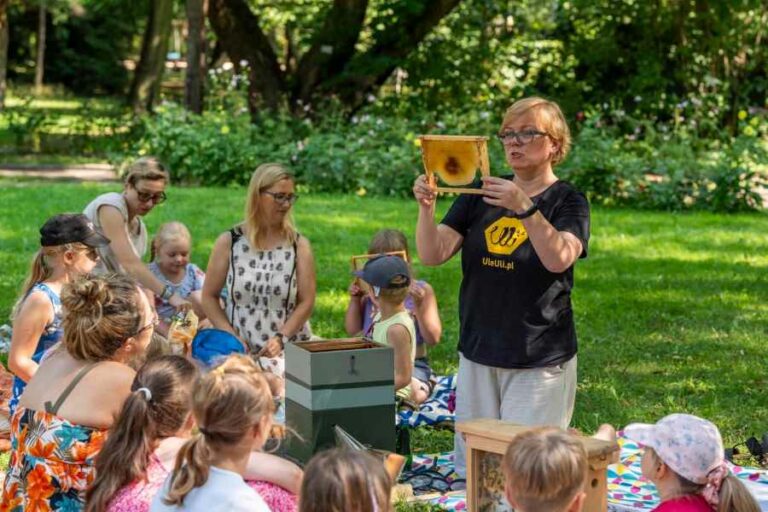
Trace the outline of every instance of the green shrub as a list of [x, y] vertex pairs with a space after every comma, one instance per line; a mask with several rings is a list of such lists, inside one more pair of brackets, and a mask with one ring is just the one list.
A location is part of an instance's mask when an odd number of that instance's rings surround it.
[[[409, 195], [414, 178], [423, 168], [416, 138], [419, 133], [460, 133], [493, 135], [499, 122], [482, 110], [475, 114], [443, 113], [440, 118], [428, 112], [417, 120], [393, 112], [388, 116], [366, 113], [348, 118], [332, 111], [312, 118], [299, 119], [287, 115], [263, 116], [252, 122], [244, 109], [235, 115], [222, 111], [193, 115], [172, 104], [167, 104], [154, 116], [141, 119], [136, 139], [123, 158], [153, 153], [168, 163], [176, 181], [209, 185], [245, 184], [259, 163], [270, 161], [286, 162], [293, 168], [302, 186], [314, 191], [383, 195]], [[673, 126], [631, 119], [626, 116], [594, 113], [588, 116], [576, 135], [571, 155], [558, 169], [558, 174], [586, 193], [592, 203], [668, 210], [701, 209], [732, 211], [753, 209], [761, 205], [759, 164], [766, 161], [765, 128], [759, 117], [744, 118], [742, 132], [736, 138], [723, 141], [704, 141], [685, 126]], [[500, 146], [492, 136], [488, 147], [492, 170], [499, 175], [510, 173]]]

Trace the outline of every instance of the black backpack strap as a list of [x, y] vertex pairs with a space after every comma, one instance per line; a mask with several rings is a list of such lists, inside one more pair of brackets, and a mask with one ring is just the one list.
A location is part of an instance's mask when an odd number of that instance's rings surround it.
[[232, 306], [230, 316], [233, 329], [235, 328], [234, 322], [235, 304], [234, 292], [235, 288], [235, 282], [237, 274], [236, 270], [234, 267], [234, 250], [235, 245], [243, 236], [242, 227], [238, 226], [229, 230], [231, 238], [230, 257], [230, 267], [232, 275], [232, 280], [230, 288], [230, 298]]

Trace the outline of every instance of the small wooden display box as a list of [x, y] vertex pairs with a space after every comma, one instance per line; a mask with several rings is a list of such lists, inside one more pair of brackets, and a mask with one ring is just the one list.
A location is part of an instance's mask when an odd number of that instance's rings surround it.
[[[469, 512], [497, 512], [514, 511], [508, 504], [504, 495], [504, 479], [501, 462], [503, 456], [511, 440], [520, 433], [533, 428], [493, 419], [479, 419], [456, 424], [456, 431], [462, 433], [466, 444], [467, 476], [467, 503]], [[580, 436], [588, 455], [588, 468], [589, 474], [585, 490], [586, 495], [583, 512], [607, 512], [607, 481], [606, 470], [611, 461], [611, 456], [620, 449], [617, 443]]]
[[[420, 142], [425, 173], [428, 181], [435, 185], [438, 193], [484, 194], [481, 189], [464, 187], [473, 183], [475, 179], [477, 171], [480, 170], [481, 176], [489, 176], [490, 172], [487, 145], [488, 138], [483, 136], [443, 135], [420, 135], [418, 138]], [[442, 180], [447, 186], [438, 186], [437, 176]]]
[[391, 347], [360, 338], [289, 343], [285, 347], [286, 426], [295, 430], [299, 437], [290, 435], [287, 444], [288, 454], [305, 463], [318, 451], [335, 445], [334, 426], [338, 425], [364, 445], [381, 450], [394, 451], [396, 440], [395, 424], [396, 412], [394, 388], [394, 355]]

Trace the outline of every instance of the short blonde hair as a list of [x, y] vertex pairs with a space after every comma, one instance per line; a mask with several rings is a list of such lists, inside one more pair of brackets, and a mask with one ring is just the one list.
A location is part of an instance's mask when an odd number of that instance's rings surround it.
[[502, 133], [515, 119], [532, 110], [543, 130], [556, 142], [558, 147], [557, 151], [553, 156], [552, 163], [557, 164], [565, 159], [571, 147], [571, 135], [566, 119], [557, 103], [538, 97], [530, 97], [517, 101], [506, 110], [501, 125]]
[[[256, 168], [250, 180], [245, 208], [245, 218], [243, 224], [246, 228], [246, 235], [252, 247], [257, 249], [261, 248], [259, 241], [260, 232], [263, 228], [262, 221], [264, 217], [261, 211], [261, 193], [283, 180], [295, 181], [293, 173], [286, 167], [279, 163], [265, 163]], [[298, 237], [291, 213], [290, 212], [284, 217], [283, 230], [284, 234], [290, 243], [295, 243]]]
[[158, 254], [162, 246], [170, 241], [181, 240], [186, 240], [187, 243], [191, 245], [191, 235], [188, 229], [183, 223], [176, 221], [172, 221], [161, 225], [152, 240], [151, 245], [151, 260], [154, 261]]
[[125, 184], [135, 188], [136, 184], [142, 180], [156, 181], [163, 180], [166, 184], [170, 182], [170, 176], [165, 166], [155, 157], [143, 157], [134, 161], [128, 168], [125, 175]]
[[508, 492], [518, 506], [527, 511], [547, 510], [552, 512], [564, 510], [569, 505], [576, 495], [584, 489], [588, 474], [588, 460], [586, 451], [582, 443], [572, 435], [560, 429], [552, 427], [542, 427], [523, 432], [515, 437], [510, 444], [503, 459], [503, 468]]

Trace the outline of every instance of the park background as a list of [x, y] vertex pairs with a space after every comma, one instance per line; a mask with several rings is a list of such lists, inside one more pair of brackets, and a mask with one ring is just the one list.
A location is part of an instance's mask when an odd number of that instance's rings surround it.
[[[318, 271], [318, 296], [312, 328], [326, 338], [342, 335], [349, 279], [349, 256], [363, 252], [375, 230], [386, 227], [402, 229], [412, 241], [417, 209], [409, 191], [422, 163], [415, 136], [425, 133], [489, 135], [492, 173], [509, 173], [495, 135], [505, 108], [516, 99], [535, 93], [558, 101], [574, 133], [574, 150], [556, 172], [588, 194], [593, 210], [589, 259], [578, 261], [573, 299], [579, 338], [579, 381], [574, 426], [589, 432], [605, 421], [621, 427], [631, 421], [653, 421], [670, 412], [691, 412], [715, 421], [730, 446], [768, 430], [768, 351], [768, 219], [763, 208], [768, 172], [768, 11], [764, 1], [520, 0], [0, 0], [0, 168], [7, 171], [0, 183], [0, 321], [6, 322], [38, 240], [37, 228], [53, 213], [81, 210], [96, 194], [121, 188], [118, 183], [57, 183], [19, 176], [102, 162], [119, 170], [138, 155], [156, 155], [170, 166], [173, 182], [168, 199], [147, 217], [150, 232], [166, 220], [182, 220], [194, 234], [192, 261], [204, 268], [215, 237], [241, 218], [246, 183], [256, 165], [266, 161], [288, 162], [297, 174], [301, 199], [294, 208], [299, 228], [313, 243]], [[456, 371], [458, 260], [434, 269], [415, 263], [416, 275], [434, 284], [444, 324], [443, 342], [431, 352], [435, 368], [442, 374]], [[415, 435], [416, 450], [451, 449], [449, 433], [422, 431]], [[438, 215], [445, 211], [452, 198], [440, 198]]]

